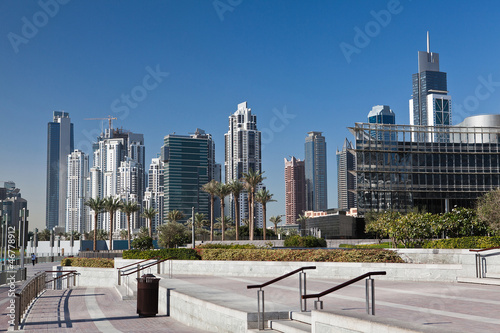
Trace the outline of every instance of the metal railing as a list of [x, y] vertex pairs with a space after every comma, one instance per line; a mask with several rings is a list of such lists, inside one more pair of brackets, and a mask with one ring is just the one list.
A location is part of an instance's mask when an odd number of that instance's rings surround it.
[[[52, 289], [58, 289], [62, 288], [62, 283], [64, 279], [66, 282], [66, 288], [70, 288], [70, 281], [72, 282], [72, 286], [76, 286], [76, 276], [80, 274], [75, 270], [64, 271], [58, 270], [60, 271], [45, 271], [45, 273], [66, 273], [59, 276], [54, 277], [52, 280], [46, 281], [46, 284], [53, 283]], [[56, 282], [58, 283], [56, 286]]]
[[497, 249], [500, 249], [500, 247], [491, 247], [489, 248], [476, 250], [472, 249], [468, 250], [471, 252], [475, 252], [476, 275], [476, 278], [485, 278], [486, 270], [486, 257], [481, 257], [481, 252]]
[[[172, 269], [171, 258], [162, 259], [158, 258], [149, 259], [143, 260], [139, 262], [131, 264], [118, 268], [118, 284], [121, 285], [122, 277], [126, 277], [125, 283], [126, 287], [127, 297], [129, 294], [129, 289], [128, 276], [134, 273], [137, 273], [137, 278], [141, 277], [140, 276], [139, 272], [145, 269], [150, 269], [157, 264], [157, 274], [161, 274], [161, 269], [160, 263], [167, 261], [169, 261], [168, 275], [170, 279], [172, 276]], [[152, 263], [147, 263], [141, 266], [140, 263], [151, 260], [158, 260]], [[127, 267], [131, 267], [123, 272], [122, 269]], [[130, 272], [127, 271], [134, 269], [136, 269]], [[130, 266], [135, 266], [134, 268]]]
[[[302, 296], [303, 299], [316, 298], [318, 299], [314, 302], [315, 310], [321, 309], [323, 309], [323, 301], [320, 300], [320, 298], [335, 291], [339, 290], [363, 279], [367, 278], [365, 283], [366, 293], [366, 309], [368, 314], [375, 315], [375, 301], [374, 284], [374, 280], [370, 277], [373, 275], [386, 275], [386, 271], [377, 271], [375, 272], [369, 272], [352, 279], [332, 288], [326, 290], [320, 293], [307, 295]], [[370, 294], [371, 296], [371, 314], [370, 311]]]
[[38, 272], [32, 277], [27, 280], [20, 288], [16, 290], [15, 295], [15, 308], [14, 329], [18, 331], [22, 316], [28, 308], [32, 301], [46, 289], [46, 272]]
[[279, 277], [259, 285], [248, 285], [247, 288], [248, 289], [260, 288], [257, 292], [258, 312], [258, 326], [259, 330], [263, 330], [265, 325], [265, 316], [264, 295], [264, 291], [262, 288], [269, 285], [277, 282], [294, 274], [299, 273], [299, 294], [300, 308], [302, 312], [307, 310], [307, 300], [302, 297], [306, 294], [306, 274], [304, 270], [312, 269], [316, 269], [316, 266], [306, 266], [290, 272]]

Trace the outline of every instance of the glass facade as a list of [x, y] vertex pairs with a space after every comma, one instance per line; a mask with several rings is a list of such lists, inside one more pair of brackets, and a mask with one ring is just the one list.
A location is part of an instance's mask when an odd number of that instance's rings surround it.
[[322, 136], [322, 132], [309, 132], [305, 140], [305, 157], [304, 161], [305, 167], [306, 189], [306, 210], [322, 211], [327, 209], [328, 202], [327, 197], [327, 155], [325, 137]]
[[[451, 208], [455, 206], [473, 207], [476, 199], [485, 193], [500, 186], [500, 127], [478, 127], [385, 125], [357, 123], [350, 131], [355, 135], [356, 175], [356, 196], [359, 212], [391, 210], [405, 212], [417, 207], [436, 213], [445, 211], [447, 206]], [[414, 139], [419, 137], [443, 135], [445, 131], [448, 141], [438, 142], [424, 142]], [[396, 137], [398, 141], [386, 141], [378, 140], [372, 135], [373, 131], [378, 132], [388, 132]]]

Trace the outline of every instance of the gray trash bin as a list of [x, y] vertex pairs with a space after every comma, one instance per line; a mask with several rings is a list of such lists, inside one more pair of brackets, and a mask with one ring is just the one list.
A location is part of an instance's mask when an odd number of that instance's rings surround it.
[[158, 304], [159, 282], [160, 278], [156, 278], [153, 274], [146, 274], [141, 277], [137, 279], [137, 313], [141, 316], [155, 316], [158, 312]]

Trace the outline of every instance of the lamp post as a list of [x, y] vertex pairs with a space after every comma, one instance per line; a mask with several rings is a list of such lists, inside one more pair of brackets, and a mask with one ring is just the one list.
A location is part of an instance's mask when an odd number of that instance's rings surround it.
[[25, 237], [27, 218], [29, 211], [25, 208], [24, 207], [21, 211], [22, 222], [21, 223], [20, 230], [21, 236], [20, 234], [21, 246], [20, 248], [21, 252], [21, 269], [24, 269], [25, 249]]

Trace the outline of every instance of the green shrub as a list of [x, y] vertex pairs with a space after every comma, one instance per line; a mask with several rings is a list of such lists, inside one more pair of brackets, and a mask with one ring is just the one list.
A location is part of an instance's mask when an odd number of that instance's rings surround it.
[[199, 260], [200, 258], [196, 250], [192, 249], [182, 248], [166, 248], [168, 249], [150, 250], [135, 250], [137, 249], [123, 251], [123, 259], [150, 259], [158, 257], [162, 259], [192, 260]]
[[326, 247], [326, 242], [325, 240], [321, 238], [317, 238], [313, 236], [303, 236], [295, 235], [293, 236], [287, 237], [284, 242], [284, 246], [287, 247], [307, 247], [305, 248], [314, 247]]
[[304, 250], [282, 249], [205, 249], [201, 251], [202, 260], [224, 260], [247, 261], [292, 261], [315, 262], [372, 262], [401, 263], [405, 262], [393, 251], [373, 249], [363, 250], [334, 250], [316, 249]]
[[197, 248], [206, 249], [254, 249], [258, 248], [255, 245], [251, 244], [230, 244], [210, 243], [209, 243], [197, 246]]
[[81, 258], [75, 257], [73, 258], [66, 258], [62, 259], [61, 264], [61, 266], [86, 267], [105, 268], [114, 268], [114, 260], [112, 259], [100, 258]]
[[500, 237], [476, 236], [467, 237], [444, 239], [434, 240], [426, 242], [423, 246], [425, 248], [430, 248], [453, 249], [481, 249], [493, 247], [500, 246]]
[[132, 248], [142, 250], [152, 249], [154, 247], [153, 244], [153, 240], [151, 237], [147, 236], [143, 236], [141, 237], [135, 238], [131, 243]]
[[[355, 244], [357, 245], [351, 244], [340, 244], [339, 247], [342, 248], [347, 248], [366, 249], [381, 249], [392, 248], [393, 246], [391, 242], [383, 242], [385, 243], [375, 244]], [[398, 248], [403, 248], [403, 245], [398, 245]]]

